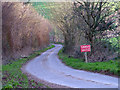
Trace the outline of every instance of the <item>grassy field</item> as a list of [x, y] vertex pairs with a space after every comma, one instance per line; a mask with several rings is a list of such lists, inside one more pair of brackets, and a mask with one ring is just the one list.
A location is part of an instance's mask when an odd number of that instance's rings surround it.
[[53, 15], [49, 12], [51, 12], [51, 9], [57, 7], [58, 5], [54, 3], [50, 2], [33, 2], [32, 5], [40, 15], [44, 16], [45, 18], [50, 19], [50, 17]]
[[[50, 19], [54, 17], [55, 16], [57, 16], [54, 14], [58, 13], [54, 10], [57, 8], [57, 9], [61, 7], [62, 7], [63, 3], [66, 4], [63, 2], [59, 3], [61, 2], [57, 3], [59, 2], [33, 2], [31, 3], [32, 5], [38, 13], [47, 19]], [[54, 13], [53, 14], [53, 12], [54, 12]]]
[[86, 63], [81, 59], [76, 59], [71, 57], [67, 57], [69, 56], [64, 54], [63, 53], [61, 49], [58, 54], [59, 57], [62, 61], [64, 63], [68, 66], [69, 66], [75, 69], [84, 70], [89, 71], [96, 72], [108, 75], [117, 76], [118, 76], [118, 70], [119, 72], [118, 64], [120, 59], [112, 60], [111, 60], [107, 62], [100, 62], [90, 63]]
[[30, 55], [29, 57], [20, 59], [11, 63], [12, 64], [3, 65], [2, 67], [2, 71], [3, 75], [2, 80], [3, 88], [49, 88], [48, 86], [41, 84], [43, 83], [38, 83], [33, 80], [29, 80], [26, 75], [21, 72], [21, 69], [22, 65], [26, 63], [27, 61], [32, 59], [39, 55], [43, 52], [54, 47], [54, 45], [52, 45], [47, 48], [43, 49], [39, 51], [37, 51]]

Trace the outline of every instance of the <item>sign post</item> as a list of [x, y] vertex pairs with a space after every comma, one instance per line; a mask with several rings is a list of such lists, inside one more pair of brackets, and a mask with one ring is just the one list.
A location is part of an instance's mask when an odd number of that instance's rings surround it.
[[87, 57], [87, 52], [90, 52], [91, 50], [91, 46], [89, 45], [81, 45], [80, 48], [81, 48], [81, 52], [86, 52], [84, 53], [85, 57], [85, 62], [87, 63], [88, 62]]
[[85, 62], [87, 63], [88, 62], [87, 59], [87, 52], [85, 52]]

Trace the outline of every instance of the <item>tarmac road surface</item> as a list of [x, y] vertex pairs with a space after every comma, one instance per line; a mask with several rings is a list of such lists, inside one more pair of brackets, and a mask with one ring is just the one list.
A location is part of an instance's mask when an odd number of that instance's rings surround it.
[[55, 45], [55, 47], [43, 53], [39, 56], [35, 58], [28, 63], [26, 64], [25, 68], [24, 68], [26, 72], [38, 78], [38, 79], [46, 81], [50, 83], [61, 85], [73, 88], [118, 88], [118, 78], [113, 77], [105, 75], [104, 75], [97, 73], [88, 72], [86, 71], [73, 69], [63, 64], [59, 59], [57, 55], [59, 51], [62, 47], [62, 45], [57, 44], [53, 44]]

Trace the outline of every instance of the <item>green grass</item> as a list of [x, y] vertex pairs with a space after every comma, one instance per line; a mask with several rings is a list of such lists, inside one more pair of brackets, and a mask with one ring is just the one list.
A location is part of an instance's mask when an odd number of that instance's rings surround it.
[[118, 76], [118, 63], [120, 60], [120, 59], [112, 60], [105, 62], [98, 62], [90, 63], [86, 63], [81, 59], [77, 59], [70, 57], [69, 59], [68, 55], [64, 54], [63, 53], [61, 49], [58, 54], [59, 57], [62, 61], [64, 63], [68, 66], [69, 66], [75, 69], [84, 70], [88, 71], [97, 72], [105, 74], [110, 75]]
[[54, 17], [53, 10], [56, 8], [61, 7], [61, 3], [55, 2], [31, 2], [32, 6], [34, 7], [37, 12], [45, 18], [50, 20], [50, 19]]
[[53, 7], [54, 8], [56, 7], [59, 6], [51, 2], [39, 2], [35, 3], [37, 2], [32, 2], [32, 5], [38, 13], [45, 17], [45, 18], [50, 19], [51, 15], [50, 13]]
[[26, 75], [21, 72], [21, 69], [22, 65], [26, 63], [27, 61], [32, 59], [39, 55], [43, 52], [56, 46], [52, 45], [50, 46], [39, 51], [37, 51], [30, 55], [29, 57], [20, 59], [16, 61], [14, 61], [10, 64], [4, 65], [2, 65], [2, 71], [3, 75], [2, 78], [3, 88], [39, 88], [44, 87], [48, 88], [49, 87], [40, 83], [38, 83], [33, 80], [29, 80]]

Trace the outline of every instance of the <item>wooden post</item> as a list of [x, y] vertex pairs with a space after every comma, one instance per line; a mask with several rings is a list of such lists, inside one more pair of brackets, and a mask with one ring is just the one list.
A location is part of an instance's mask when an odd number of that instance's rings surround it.
[[85, 62], [87, 63], [88, 62], [87, 59], [87, 52], [85, 52]]

